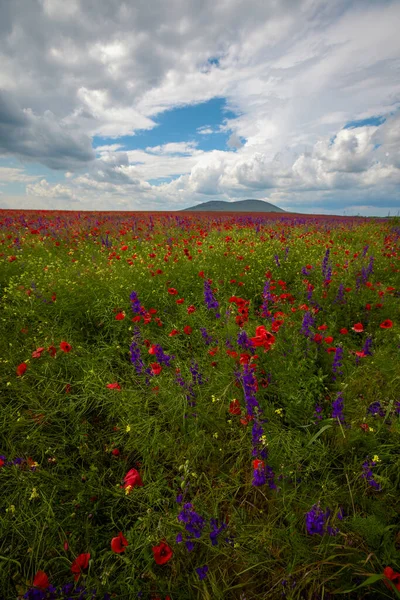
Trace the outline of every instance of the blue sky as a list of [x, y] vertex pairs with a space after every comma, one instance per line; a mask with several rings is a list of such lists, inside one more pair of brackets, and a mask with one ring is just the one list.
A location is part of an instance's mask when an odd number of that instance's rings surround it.
[[288, 211], [325, 214], [385, 215], [400, 212], [400, 39], [396, 28], [400, 18], [400, 3], [388, 0], [338, 0], [334, 3], [281, 0], [217, 3], [210, 0], [171, 0], [168, 4], [155, 0], [135, 10], [129, 3], [113, 0], [112, 20], [107, 0], [90, 3], [79, 0], [36, 0], [28, 5], [22, 0], [13, 0], [0, 15], [0, 208], [53, 208], [77, 210], [177, 210], [212, 200], [236, 201], [250, 197], [268, 201]]

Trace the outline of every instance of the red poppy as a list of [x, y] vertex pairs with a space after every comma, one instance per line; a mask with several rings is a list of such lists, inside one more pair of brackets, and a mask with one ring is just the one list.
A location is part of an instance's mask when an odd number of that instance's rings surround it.
[[69, 393], [71, 389], [71, 385], [68, 383], [67, 385], [66, 383], [65, 392], [66, 393], [68, 394]]
[[120, 454], [120, 450], [118, 448], [114, 448], [111, 453], [112, 453], [113, 456], [119, 456]]
[[190, 335], [192, 332], [192, 327], [188, 325], [184, 327], [184, 332], [185, 334]]
[[179, 334], [180, 333], [179, 330], [175, 329], [174, 329], [169, 333], [169, 337], [172, 337]]
[[158, 363], [151, 363], [150, 365], [153, 375], [158, 375], [160, 374], [162, 370], [162, 366]]
[[184, 303], [184, 299], [182, 298], [177, 300], [176, 299], [176, 304], [177, 304], [179, 305]]
[[89, 561], [91, 557], [90, 553], [82, 553], [74, 560], [71, 567], [71, 571], [74, 575], [74, 581], [78, 581], [83, 570], [87, 569], [89, 565]]
[[198, 274], [198, 276], [204, 278], [204, 271], [200, 271]]
[[178, 293], [178, 291], [174, 288], [168, 288], [168, 293], [171, 295], [177, 295]]
[[341, 330], [340, 328], [340, 334], [344, 335], [348, 334], [348, 330], [346, 328], [342, 328]]
[[317, 343], [322, 343], [323, 337], [321, 334], [315, 334], [313, 338], [313, 342], [314, 341]]
[[362, 323], [356, 323], [352, 328], [352, 330], [358, 333], [362, 332], [364, 331], [364, 327], [363, 327]]
[[115, 316], [115, 320], [124, 320], [125, 318], [125, 314], [124, 312], [120, 312]]
[[109, 389], [112, 389], [121, 390], [121, 388], [119, 384], [120, 383], [115, 382], [115, 383], [108, 384], [105, 386]]
[[72, 350], [72, 346], [68, 343], [64, 341], [63, 340], [60, 344], [60, 348], [63, 352], [68, 353]]
[[35, 575], [33, 582], [33, 586], [38, 588], [42, 590], [42, 591], [46, 590], [49, 586], [49, 580], [47, 574], [43, 571], [39, 570]]
[[130, 489], [136, 486], [141, 487], [143, 486], [143, 483], [141, 477], [139, 473], [136, 469], [133, 468], [128, 471], [124, 478], [124, 482], [125, 482], [123, 486], [125, 488], [130, 487], [129, 491], [131, 490]]
[[122, 533], [123, 532], [119, 532], [118, 536], [111, 539], [111, 547], [112, 551], [119, 554], [124, 552], [125, 551], [125, 547], [129, 545], [128, 542]]
[[165, 564], [173, 557], [173, 552], [171, 548], [162, 540], [159, 545], [152, 547], [153, 554], [155, 562], [159, 565]]
[[326, 324], [324, 324], [322, 325], [317, 328], [320, 331], [324, 331], [328, 329], [326, 328], [328, 328]]
[[367, 423], [363, 423], [361, 425], [360, 423], [360, 427], [365, 431], [368, 431], [369, 427]]
[[187, 313], [190, 314], [194, 313], [196, 310], [195, 306], [194, 305], [190, 305], [187, 309]]
[[[390, 567], [385, 567], [383, 574], [386, 578], [393, 582], [396, 588], [396, 589], [400, 591], [400, 573], [395, 573], [393, 569]], [[384, 582], [387, 588], [391, 589], [391, 587], [385, 580]], [[395, 582], [396, 578], [398, 580], [396, 584]]]
[[380, 328], [387, 329], [391, 328], [393, 326], [393, 322], [389, 319], [387, 319], [380, 324]]
[[26, 363], [22, 363], [18, 365], [16, 371], [17, 376], [21, 376], [26, 372], [27, 368], [27, 367]]
[[331, 336], [327, 336], [329, 337], [324, 338], [324, 342], [328, 344], [331, 344], [332, 343], [334, 338]]
[[235, 399], [230, 402], [229, 411], [229, 413], [233, 415], [240, 415], [241, 413], [241, 409], [239, 401], [236, 399]]
[[32, 358], [40, 358], [43, 351], [44, 351], [44, 347], [40, 347], [33, 351], [32, 354]]
[[254, 460], [253, 461], [253, 469], [265, 468], [264, 467], [264, 462], [262, 460], [256, 459]]

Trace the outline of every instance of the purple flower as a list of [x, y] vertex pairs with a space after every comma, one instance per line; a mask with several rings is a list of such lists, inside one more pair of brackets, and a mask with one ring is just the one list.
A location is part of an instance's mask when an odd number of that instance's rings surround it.
[[207, 332], [206, 328], [200, 328], [201, 334], [204, 340], [206, 345], [209, 345], [213, 342], [213, 338]]
[[341, 369], [342, 365], [342, 362], [344, 351], [342, 347], [338, 346], [336, 349], [335, 353], [332, 367], [333, 375], [333, 379], [335, 382], [337, 374], [338, 375], [342, 375], [343, 373]]
[[331, 512], [329, 508], [324, 512], [321, 508], [319, 503], [313, 505], [312, 509], [306, 514], [306, 524], [307, 532], [311, 535], [324, 535], [326, 532], [330, 535], [334, 535], [339, 531], [331, 527], [328, 522]]
[[275, 261], [277, 266], [280, 267], [280, 264], [278, 255], [275, 255], [274, 258]]
[[372, 344], [372, 336], [368, 336], [366, 339], [363, 349], [362, 349], [365, 355], [369, 355], [372, 356], [371, 348]]
[[188, 533], [192, 535], [196, 538], [200, 538], [203, 529], [205, 525], [205, 519], [194, 511], [192, 503], [186, 503], [181, 511], [178, 516], [178, 520], [185, 523], [185, 528]]
[[212, 529], [212, 530], [210, 534], [210, 539], [212, 543], [213, 547], [218, 545], [217, 537], [223, 530], [227, 528], [227, 524], [223, 523], [223, 521], [219, 528], [218, 525], [218, 520], [216, 519], [211, 519], [210, 521], [210, 525]]
[[367, 456], [367, 460], [363, 463], [362, 468], [363, 468], [363, 472], [361, 475], [361, 477], [366, 479], [369, 485], [378, 491], [382, 489], [380, 484], [379, 483], [375, 481], [371, 468], [375, 466], [376, 466], [376, 462], [372, 461], [369, 461]]
[[323, 409], [321, 405], [316, 404], [315, 409], [314, 415], [313, 416], [316, 421], [319, 421], [323, 419], [322, 413]]
[[213, 294], [210, 283], [206, 280], [204, 282], [204, 298], [206, 305], [208, 309], [217, 309], [219, 306], [219, 304], [213, 295]]
[[344, 421], [343, 410], [343, 401], [342, 392], [338, 392], [335, 400], [332, 404], [332, 418], [337, 419], [335, 418], [339, 418], [339, 421], [342, 422]]
[[333, 301], [333, 303], [341, 303], [345, 302], [344, 295], [344, 285], [342, 282], [339, 287], [337, 295]]
[[209, 568], [206, 564], [202, 567], [196, 568], [196, 571], [199, 577], [199, 581], [204, 580], [207, 575]]
[[253, 345], [251, 341], [246, 332], [246, 331], [243, 330], [238, 333], [237, 340], [237, 344], [244, 349], [248, 349], [253, 348]]
[[381, 405], [379, 401], [373, 401], [369, 406], [367, 410], [367, 415], [368, 413], [374, 416], [379, 415], [380, 417], [384, 417], [385, 416], [385, 412]]
[[134, 314], [143, 313], [142, 308], [136, 292], [132, 291], [130, 295], [131, 305], [132, 310]]
[[310, 327], [313, 327], [315, 324], [315, 320], [312, 315], [308, 310], [304, 315], [302, 323], [302, 326], [301, 333], [307, 337], [310, 337], [314, 334], [310, 331]]
[[322, 273], [325, 279], [327, 279], [326, 275], [327, 275], [328, 264], [330, 252], [330, 248], [327, 248], [322, 264]]

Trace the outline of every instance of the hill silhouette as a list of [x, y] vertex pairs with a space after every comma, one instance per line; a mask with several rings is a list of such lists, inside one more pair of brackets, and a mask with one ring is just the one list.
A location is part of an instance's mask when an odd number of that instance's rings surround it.
[[247, 199], [234, 202], [218, 201], [211, 201], [181, 210], [186, 211], [197, 211], [240, 212], [285, 212], [284, 210], [268, 202], [255, 199]]

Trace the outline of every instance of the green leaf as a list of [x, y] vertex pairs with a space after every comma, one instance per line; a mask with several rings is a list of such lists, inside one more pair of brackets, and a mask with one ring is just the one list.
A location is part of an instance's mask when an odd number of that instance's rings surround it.
[[324, 431], [332, 427], [332, 425], [328, 424], [321, 428], [312, 438], [309, 442], [306, 447], [309, 447]]

